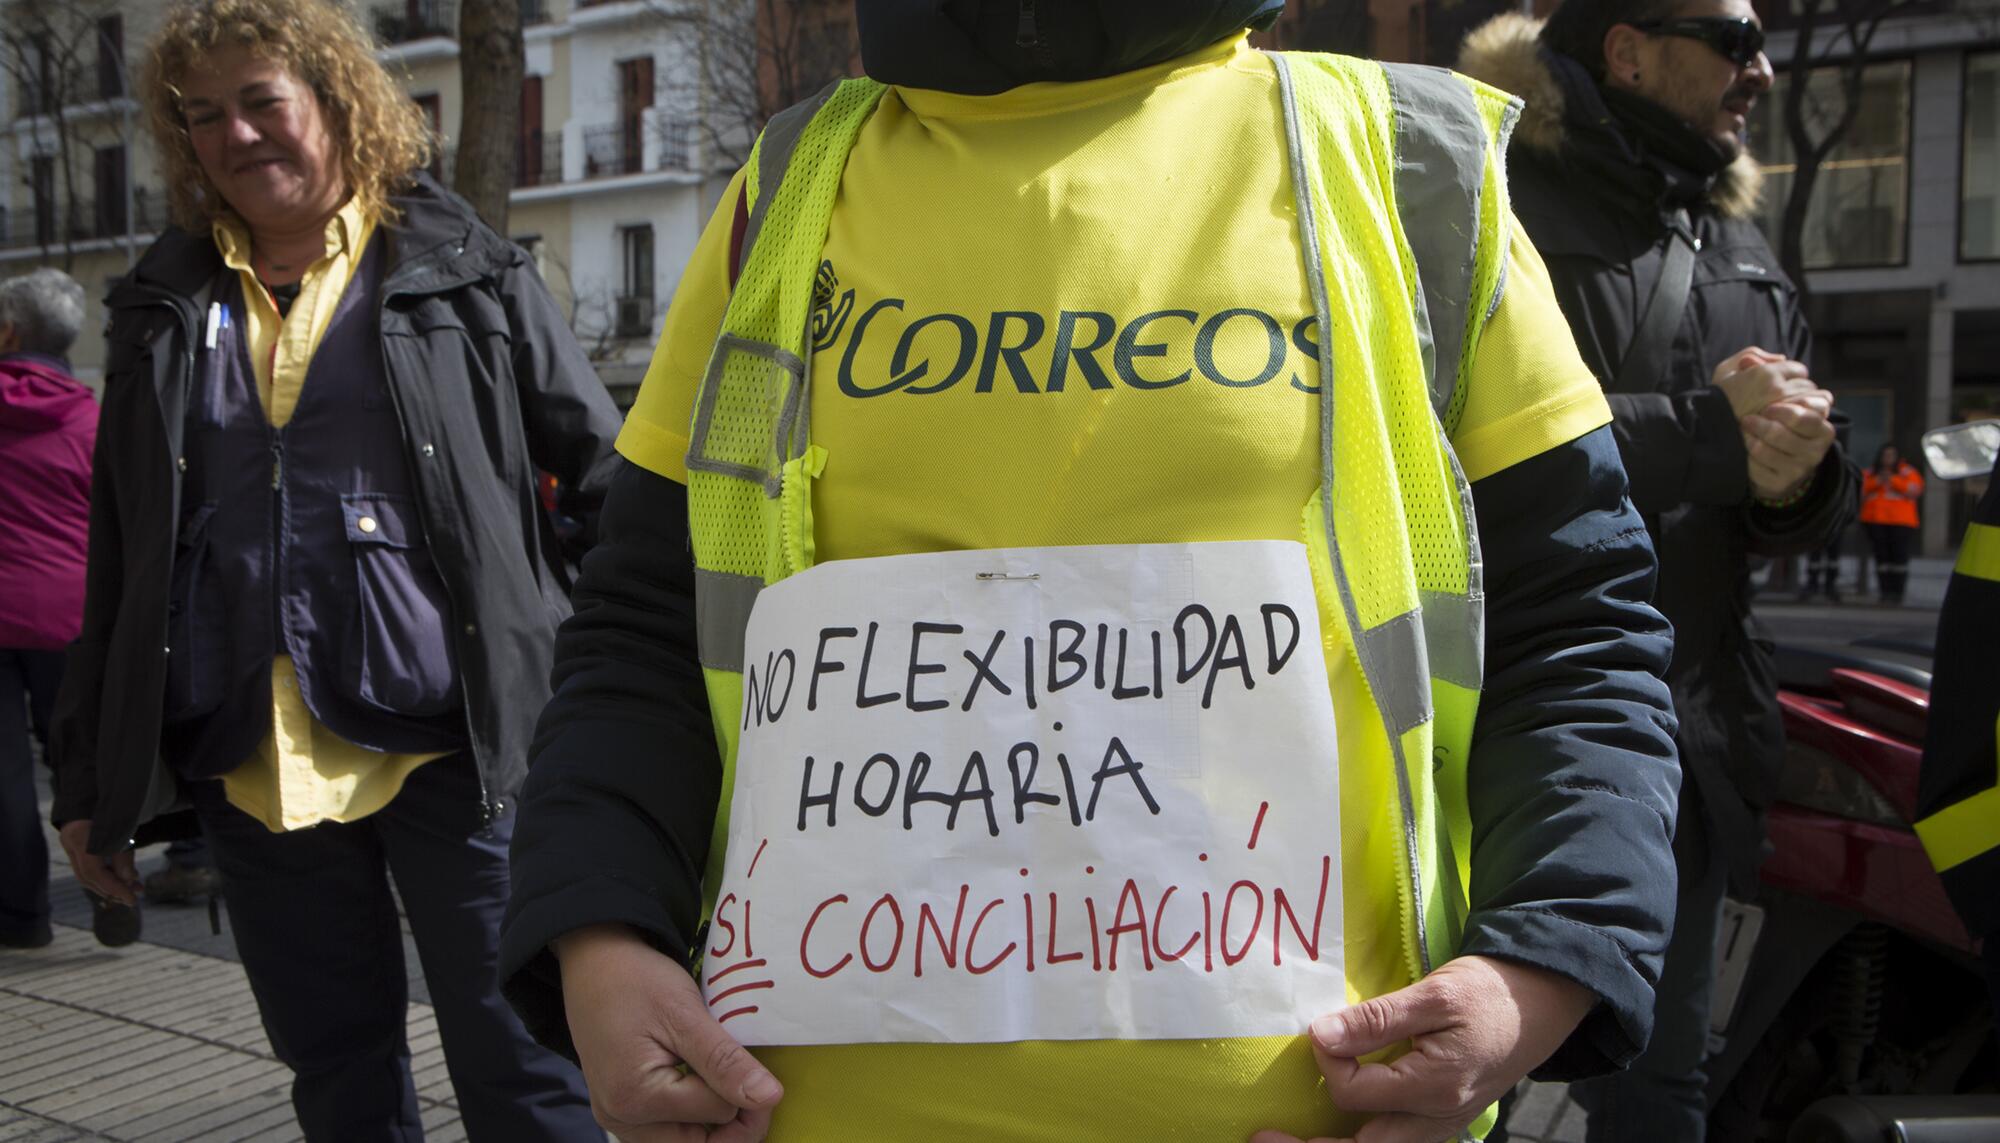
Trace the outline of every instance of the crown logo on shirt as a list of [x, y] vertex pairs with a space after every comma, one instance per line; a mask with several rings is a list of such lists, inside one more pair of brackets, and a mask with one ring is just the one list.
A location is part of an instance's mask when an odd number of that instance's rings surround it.
[[811, 331], [811, 347], [814, 352], [824, 351], [836, 343], [854, 306], [855, 291], [851, 288], [838, 295], [838, 303], [835, 302], [839, 281], [830, 260], [823, 260], [816, 274], [812, 298]]

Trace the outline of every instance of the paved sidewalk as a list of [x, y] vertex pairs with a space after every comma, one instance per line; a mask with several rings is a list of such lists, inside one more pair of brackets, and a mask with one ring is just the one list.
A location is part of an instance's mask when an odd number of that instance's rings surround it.
[[[0, 1139], [13, 1143], [53, 1143], [71, 1140], [300, 1140], [289, 1100], [289, 1072], [271, 1054], [246, 981], [238, 965], [215, 958], [144, 943], [117, 950], [102, 949], [86, 929], [60, 924], [54, 944], [42, 950], [0, 952]], [[408, 1026], [426, 1136], [437, 1141], [463, 1140], [430, 1007], [413, 1003]]]
[[[55, 833], [45, 828], [54, 865], [50, 890], [57, 939], [46, 949], [0, 951], [0, 1143], [66, 1143], [71, 1140], [146, 1143], [188, 1140], [273, 1143], [302, 1139], [289, 1100], [290, 1072], [272, 1055], [230, 935], [213, 933], [206, 907], [146, 905], [142, 941], [118, 950], [99, 947], [90, 931], [91, 907], [62, 859]], [[412, 943], [405, 932], [405, 959], [411, 982], [408, 1034], [422, 1120], [431, 1143], [464, 1140], [434, 1018]], [[140, 854], [141, 874], [165, 866], [156, 846]]]

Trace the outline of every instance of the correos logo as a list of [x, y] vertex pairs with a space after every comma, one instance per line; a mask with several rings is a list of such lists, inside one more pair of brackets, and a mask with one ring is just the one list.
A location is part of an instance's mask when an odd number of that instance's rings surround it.
[[831, 262], [823, 262], [816, 276], [810, 330], [813, 351], [831, 351], [845, 339], [836, 376], [841, 393], [854, 398], [936, 394], [968, 382], [976, 392], [1059, 393], [1073, 388], [1159, 390], [1198, 381], [1245, 389], [1280, 383], [1306, 394], [1319, 393], [1317, 320], [1311, 316], [1283, 321], [1262, 310], [1239, 306], [1208, 313], [1169, 307], [1130, 315], [1104, 310], [1064, 309], [1051, 314], [1024, 310], [1000, 310], [974, 315], [945, 312], [910, 314], [905, 298], [881, 298], [858, 310], [854, 289], [842, 289]]

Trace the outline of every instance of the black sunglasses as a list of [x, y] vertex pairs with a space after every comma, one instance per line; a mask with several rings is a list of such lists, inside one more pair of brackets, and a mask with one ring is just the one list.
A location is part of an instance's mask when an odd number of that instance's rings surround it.
[[1765, 32], [1755, 22], [1746, 18], [1699, 17], [1638, 22], [1630, 26], [1645, 32], [1698, 39], [1741, 68], [1752, 67], [1765, 46]]

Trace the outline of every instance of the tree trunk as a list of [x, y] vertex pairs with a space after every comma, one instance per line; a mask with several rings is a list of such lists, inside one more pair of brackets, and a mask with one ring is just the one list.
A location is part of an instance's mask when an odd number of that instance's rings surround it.
[[1810, 287], [1805, 265], [1805, 248], [1804, 231], [1812, 195], [1819, 173], [1819, 163], [1798, 162], [1781, 218], [1780, 261], [1782, 269], [1796, 287], [1801, 310], [1809, 313]]
[[507, 235], [509, 196], [515, 182], [520, 128], [520, 94], [525, 68], [519, 0], [460, 0], [460, 59], [463, 99], [453, 186], [497, 233]]

